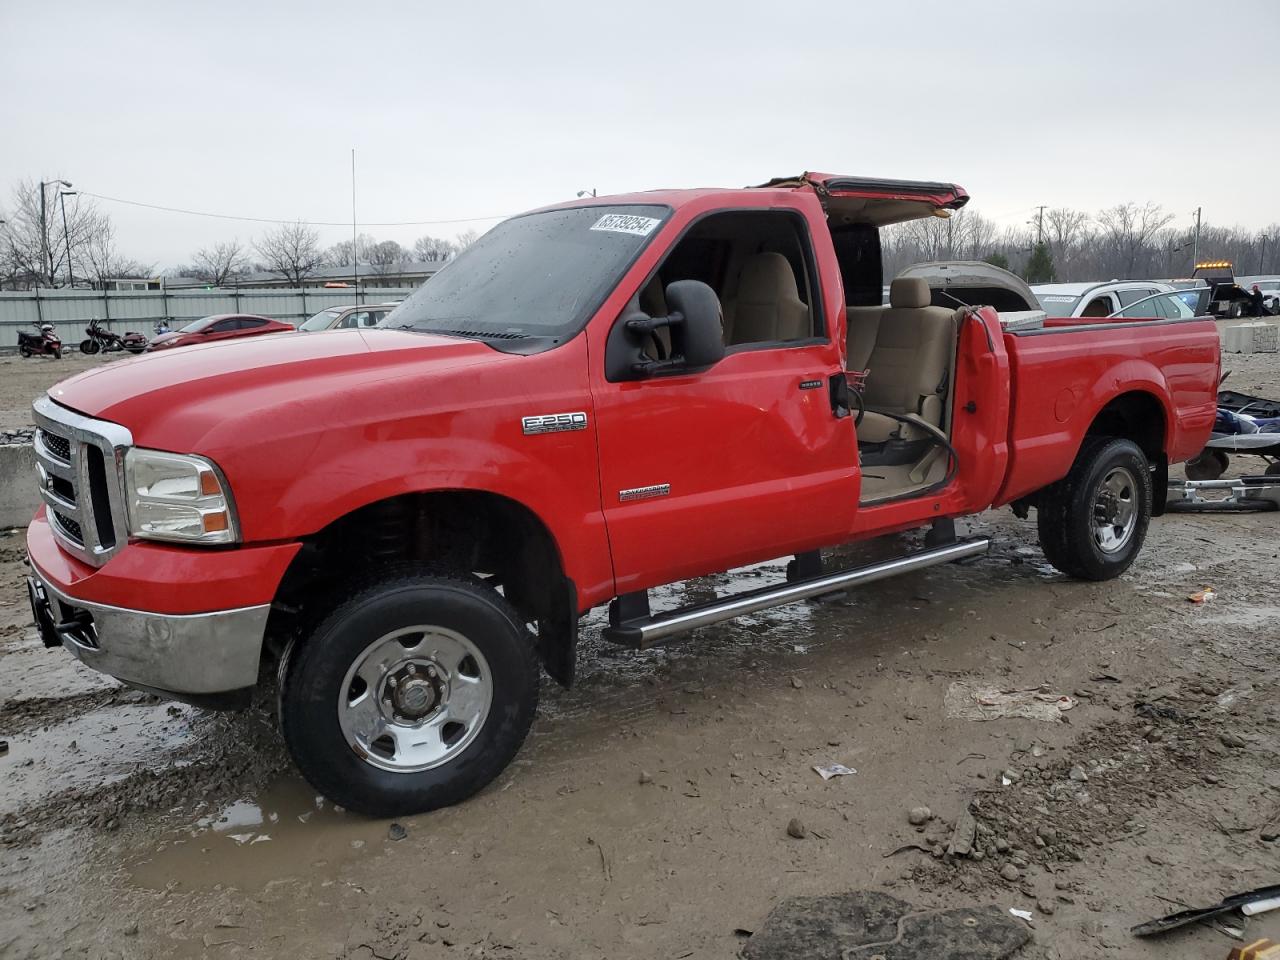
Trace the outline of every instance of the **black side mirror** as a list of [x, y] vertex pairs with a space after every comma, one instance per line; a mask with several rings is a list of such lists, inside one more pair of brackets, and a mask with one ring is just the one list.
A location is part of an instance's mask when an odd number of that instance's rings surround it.
[[[684, 280], [671, 283], [665, 290], [669, 312], [666, 317], [650, 317], [639, 309], [637, 301], [633, 300], [630, 310], [611, 330], [606, 351], [606, 377], [612, 382], [644, 378], [660, 375], [696, 372], [712, 366], [724, 356], [722, 311], [718, 297], [709, 286], [699, 281]], [[649, 349], [656, 340], [654, 332], [667, 327], [671, 342], [671, 356], [665, 359], [655, 359]]]
[[671, 315], [684, 318], [681, 323], [671, 325], [673, 359], [682, 358], [685, 368], [702, 369], [721, 361], [725, 354], [722, 308], [716, 293], [707, 284], [694, 280], [680, 280], [667, 286], [666, 297]]

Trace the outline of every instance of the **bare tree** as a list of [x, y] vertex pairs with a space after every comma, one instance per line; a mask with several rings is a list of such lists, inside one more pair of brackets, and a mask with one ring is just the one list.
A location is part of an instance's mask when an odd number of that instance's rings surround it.
[[456, 250], [460, 252], [476, 242], [482, 234], [474, 229], [468, 229], [457, 234], [454, 243]]
[[358, 259], [362, 262], [367, 262], [369, 251], [377, 242], [374, 237], [366, 233], [360, 233], [354, 243], [350, 239], [341, 241], [331, 246], [325, 251], [324, 258], [327, 265], [336, 267], [351, 266], [353, 262], [352, 252], [353, 248], [358, 252]]
[[[57, 192], [25, 179], [14, 186], [10, 209], [5, 217], [6, 223], [0, 233], [0, 258], [3, 262], [3, 272], [12, 284], [28, 286], [61, 286], [73, 278], [77, 264], [85, 255], [85, 248], [110, 229], [110, 220], [92, 201], [79, 195], [59, 198]], [[44, 188], [46, 200], [43, 221], [41, 215], [41, 192]], [[62, 214], [63, 202], [66, 210], [65, 229]]]
[[119, 254], [115, 246], [114, 227], [107, 219], [93, 235], [78, 248], [77, 271], [83, 276], [93, 281], [96, 286], [102, 286], [106, 281], [124, 278], [148, 278], [153, 274], [154, 264], [144, 264]]
[[393, 272], [408, 260], [407, 252], [395, 240], [386, 240], [374, 244], [368, 251], [368, 261], [373, 272], [379, 274], [385, 274]]
[[219, 243], [201, 249], [194, 254], [192, 262], [192, 274], [199, 279], [216, 287], [221, 287], [233, 276], [243, 271], [247, 266], [248, 257], [246, 248], [237, 239]]
[[324, 261], [324, 256], [319, 246], [318, 232], [303, 222], [282, 224], [268, 232], [253, 245], [264, 261], [267, 271], [278, 274], [295, 287], [301, 287], [304, 280], [311, 276]]
[[456, 250], [455, 244], [448, 240], [428, 236], [424, 236], [415, 241], [413, 251], [415, 258], [421, 261], [431, 262], [448, 259]]
[[1098, 216], [1105, 238], [1118, 256], [1118, 260], [1123, 266], [1122, 274], [1125, 279], [1136, 275], [1140, 255], [1145, 254], [1153, 237], [1173, 220], [1173, 215], [1165, 213], [1159, 204], [1148, 202], [1140, 207], [1132, 201], [1101, 211]]

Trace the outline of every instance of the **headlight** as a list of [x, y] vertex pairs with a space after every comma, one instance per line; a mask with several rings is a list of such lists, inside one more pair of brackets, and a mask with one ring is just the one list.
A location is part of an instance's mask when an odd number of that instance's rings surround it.
[[238, 537], [231, 494], [214, 465], [201, 457], [130, 447], [125, 456], [126, 496], [130, 535], [148, 539], [209, 544], [235, 543]]

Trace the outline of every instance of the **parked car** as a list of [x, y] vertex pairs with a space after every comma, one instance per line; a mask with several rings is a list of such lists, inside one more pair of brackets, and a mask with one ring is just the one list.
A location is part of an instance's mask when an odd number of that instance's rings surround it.
[[310, 317], [298, 326], [299, 332], [317, 332], [322, 330], [373, 327], [382, 321], [398, 303], [382, 303], [370, 305], [337, 306], [328, 308]]
[[1203, 310], [1197, 311], [1197, 307], [1191, 304], [1201, 304], [1201, 291], [1207, 292], [1207, 288], [1192, 288], [1153, 295], [1134, 302], [1109, 316], [1107, 320], [1178, 319], [1190, 319], [1195, 317], [1209, 315]]
[[273, 333], [291, 331], [295, 329], [292, 324], [262, 316], [245, 314], [225, 314], [205, 317], [191, 322], [171, 332], [158, 335], [146, 347], [147, 353], [184, 346]]
[[1038, 284], [1031, 287], [1047, 316], [1046, 325], [1057, 326], [1074, 321], [1098, 321], [1109, 317], [1138, 300], [1175, 289], [1169, 284], [1155, 281], [1112, 281], [1107, 282], [1065, 283]]
[[[333, 801], [362, 814], [398, 815], [460, 802], [491, 782], [515, 757], [535, 717], [541, 668], [566, 686], [574, 679], [581, 616], [607, 604], [606, 640], [637, 649], [739, 615], [985, 553], [984, 536], [958, 537], [954, 519], [1006, 504], [1023, 518], [1034, 508], [1045, 557], [1062, 572], [1091, 581], [1115, 578], [1131, 566], [1166, 498], [1165, 469], [1201, 451], [1215, 422], [1220, 340], [1210, 320], [1004, 329], [991, 306], [936, 306], [925, 278], [897, 277], [882, 308], [881, 228], [951, 213], [969, 200], [957, 185], [807, 173], [754, 188], [667, 190], [575, 201], [514, 217], [493, 228], [408, 298], [382, 325], [351, 336], [267, 337], [96, 369], [61, 383], [34, 404], [40, 472], [59, 479], [26, 531], [32, 612], [44, 641], [127, 683], [215, 706], [246, 705], [261, 677], [276, 676], [282, 739], [305, 778]], [[649, 588], [792, 555], [788, 577], [741, 592], [654, 612]], [[860, 567], [827, 568], [820, 549], [924, 527], [923, 545]], [[849, 386], [853, 339], [868, 347], [861, 390]]]

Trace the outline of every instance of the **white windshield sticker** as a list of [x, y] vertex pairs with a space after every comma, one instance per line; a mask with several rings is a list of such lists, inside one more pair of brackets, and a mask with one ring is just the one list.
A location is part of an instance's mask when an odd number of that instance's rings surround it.
[[641, 216], [617, 214], [608, 214], [601, 217], [590, 229], [598, 231], [620, 232], [641, 236], [647, 236], [659, 225], [660, 220], [653, 218]]
[[1042, 302], [1066, 303], [1073, 302], [1079, 298], [1074, 296], [1052, 295], [1039, 296], [1040, 301]]

